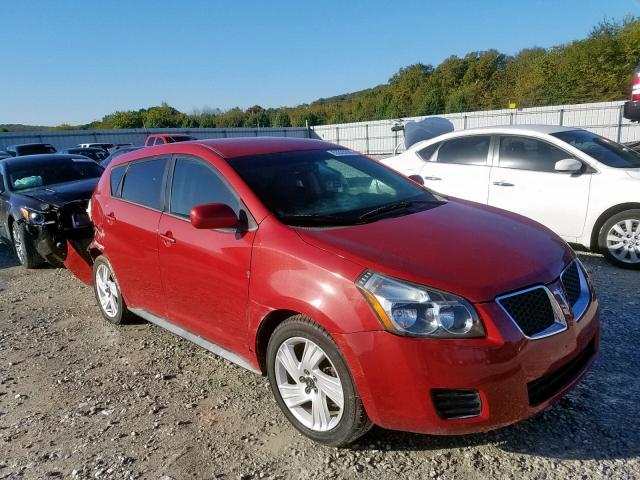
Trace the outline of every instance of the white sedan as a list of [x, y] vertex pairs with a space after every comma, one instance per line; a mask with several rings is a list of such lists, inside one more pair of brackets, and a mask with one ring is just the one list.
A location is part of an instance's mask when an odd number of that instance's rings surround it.
[[532, 218], [551, 229], [567, 241], [604, 254], [612, 263], [624, 267], [640, 269], [640, 154], [622, 145], [582, 129], [553, 126], [526, 125], [482, 128], [451, 132], [413, 145], [401, 154], [381, 161], [408, 176], [419, 176], [426, 186], [440, 193], [494, 206]]

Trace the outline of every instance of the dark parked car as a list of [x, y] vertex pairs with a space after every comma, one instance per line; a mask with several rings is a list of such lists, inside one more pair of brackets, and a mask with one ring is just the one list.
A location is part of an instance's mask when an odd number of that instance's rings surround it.
[[46, 154], [56, 153], [56, 149], [50, 144], [44, 143], [31, 143], [27, 144], [23, 144], [8, 146], [6, 150], [8, 154], [14, 157], [19, 156]]
[[116, 158], [126, 153], [140, 149], [145, 147], [137, 146], [131, 146], [129, 147], [123, 147], [117, 150], [113, 151], [110, 155], [100, 162], [101, 166], [105, 168]]
[[76, 155], [81, 155], [89, 158], [99, 163], [100, 162], [107, 158], [109, 154], [104, 149], [95, 147], [85, 148], [76, 147], [62, 150], [60, 153]]
[[6, 158], [12, 156], [9, 153], [3, 150], [0, 150], [0, 159]]
[[[12, 244], [22, 265], [26, 268], [35, 268], [46, 262], [59, 267], [66, 258], [67, 240], [81, 244], [85, 239], [93, 237], [93, 229], [86, 211], [90, 197], [103, 171], [102, 167], [93, 161], [81, 156], [55, 154], [10, 158], [0, 160], [0, 237]], [[77, 248], [80, 252], [85, 249]]]

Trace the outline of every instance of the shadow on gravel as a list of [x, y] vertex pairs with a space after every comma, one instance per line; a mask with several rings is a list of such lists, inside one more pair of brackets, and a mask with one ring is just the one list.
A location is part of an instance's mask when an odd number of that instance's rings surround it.
[[15, 254], [12, 247], [4, 243], [0, 243], [0, 270], [2, 269], [14, 267], [20, 265], [19, 261]]
[[375, 428], [353, 447], [357, 449], [428, 450], [456, 449], [483, 445], [492, 445], [507, 452], [560, 459], [589, 460], [622, 459], [640, 456], [640, 376], [636, 374], [640, 359], [640, 298], [638, 291], [640, 272], [616, 268], [607, 263], [601, 256], [580, 255], [581, 260], [589, 272], [597, 292], [601, 308], [601, 343], [597, 361], [584, 379], [572, 392], [546, 411], [522, 423], [488, 433], [464, 436], [446, 437], [401, 433]]

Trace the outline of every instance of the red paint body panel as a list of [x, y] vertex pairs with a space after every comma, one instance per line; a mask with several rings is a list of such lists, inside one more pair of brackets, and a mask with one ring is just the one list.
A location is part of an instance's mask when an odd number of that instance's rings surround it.
[[393, 276], [458, 294], [473, 302], [487, 301], [507, 292], [538, 283], [548, 283], [556, 279], [562, 269], [574, 256], [561, 239], [541, 225], [519, 216], [469, 202], [451, 200], [447, 204], [411, 215], [351, 227], [319, 230], [298, 229], [300, 236], [306, 241], [352, 260], [371, 269]]
[[93, 271], [91, 267], [87, 262], [87, 260], [80, 255], [69, 241], [67, 241], [67, 255], [63, 265], [84, 283], [88, 285], [92, 284]]
[[[325, 142], [301, 139], [255, 138], [185, 142], [147, 148], [120, 156], [109, 166], [98, 184], [92, 203], [92, 215], [96, 228], [95, 245], [111, 262], [128, 305], [154, 313], [239, 355], [256, 368], [262, 368], [256, 354], [257, 335], [266, 316], [277, 309], [305, 314], [330, 332], [346, 359], [367, 412], [374, 422], [386, 428], [444, 434], [482, 431], [516, 422], [540, 411], [568, 391], [588, 368], [589, 364], [554, 397], [535, 408], [529, 407], [526, 383], [548, 373], [574, 358], [593, 338], [597, 345], [599, 337], [598, 303], [594, 301], [579, 323], [570, 322], [566, 332], [538, 340], [528, 341], [494, 301], [495, 296], [533, 285], [552, 283], [575, 255], [563, 241], [541, 225], [516, 215], [458, 200], [415, 214], [355, 226], [326, 229], [293, 228], [278, 222], [224, 159], [283, 151], [341, 148]], [[184, 219], [111, 198], [109, 184], [110, 169], [124, 163], [158, 155], [194, 155], [215, 167], [243, 201], [258, 226], [243, 234], [219, 230], [198, 230]], [[453, 340], [422, 339], [396, 336], [386, 331], [354, 282], [366, 268], [461, 295], [474, 303], [487, 332], [486, 338]], [[429, 397], [431, 388], [471, 388], [479, 390], [484, 408], [479, 418], [444, 421], [437, 416]], [[113, 212], [115, 220], [106, 217]]]
[[168, 318], [187, 329], [224, 347], [243, 352], [247, 352], [247, 330], [246, 313], [249, 290], [249, 275], [254, 232], [237, 235], [233, 232], [195, 229], [188, 220], [163, 214], [160, 223], [159, 232], [167, 237], [172, 238], [173, 242], [161, 238], [159, 244], [159, 254]]
[[[529, 417], [543, 410], [567, 393], [580, 379], [589, 368], [593, 359], [556, 395], [540, 405], [529, 407], [527, 383], [555, 370], [575, 357], [593, 340], [599, 344], [599, 314], [596, 302], [578, 324], [571, 324], [569, 329], [562, 334], [535, 341], [528, 341], [522, 338], [515, 340], [436, 340], [399, 337], [386, 332], [363, 332], [334, 336], [348, 362], [368, 414], [375, 423], [385, 428], [431, 434], [460, 434], [484, 431], [508, 425]], [[481, 416], [467, 419], [443, 420], [438, 416], [430, 399], [430, 388], [470, 388], [479, 390], [483, 405]], [[494, 322], [498, 328], [513, 326], [494, 302], [477, 306], [486, 325]]]

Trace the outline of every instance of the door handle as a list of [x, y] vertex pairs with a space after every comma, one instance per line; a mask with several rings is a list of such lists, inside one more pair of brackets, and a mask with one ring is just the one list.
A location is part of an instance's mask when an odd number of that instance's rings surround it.
[[424, 179], [426, 180], [437, 181], [442, 180], [441, 178], [433, 176], [425, 176]]
[[508, 182], [502, 181], [496, 181], [498, 182], [493, 182], [493, 185], [507, 187], [512, 187], [515, 185], [513, 184]]
[[164, 234], [160, 234], [160, 236], [165, 243], [169, 246], [170, 244], [174, 244], [176, 243], [176, 239], [172, 236], [171, 232], [167, 232]]

